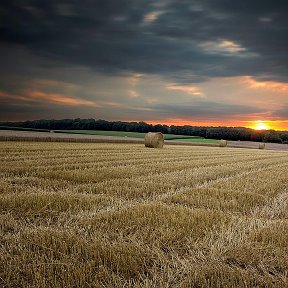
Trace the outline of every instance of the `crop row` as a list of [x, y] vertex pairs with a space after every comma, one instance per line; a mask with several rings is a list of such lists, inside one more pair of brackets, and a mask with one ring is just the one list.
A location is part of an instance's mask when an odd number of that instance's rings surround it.
[[0, 256], [0, 286], [9, 287], [287, 287], [288, 263], [287, 249], [288, 245], [287, 229], [288, 205], [288, 156], [287, 152], [204, 147], [167, 146], [163, 149], [149, 149], [137, 144], [47, 143], [0, 142]]

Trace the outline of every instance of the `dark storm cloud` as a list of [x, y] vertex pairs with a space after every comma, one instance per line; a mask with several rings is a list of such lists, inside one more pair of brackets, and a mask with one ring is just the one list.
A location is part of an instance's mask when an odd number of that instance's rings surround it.
[[[0, 1], [0, 32], [2, 45], [13, 43], [29, 49], [35, 54], [47, 57], [48, 61], [61, 61], [73, 65], [84, 65], [105, 73], [144, 72], [165, 75], [180, 82], [200, 81], [215, 76], [251, 75], [261, 78], [268, 78], [281, 80], [286, 79], [288, 58], [287, 53], [288, 43], [287, 32], [288, 22], [286, 1], [238, 1], [218, 0], [194, 1], [110, 0], [99, 0], [95, 1]], [[204, 44], [212, 46], [223, 40], [236, 42], [243, 50], [231, 52], [203, 48]]]

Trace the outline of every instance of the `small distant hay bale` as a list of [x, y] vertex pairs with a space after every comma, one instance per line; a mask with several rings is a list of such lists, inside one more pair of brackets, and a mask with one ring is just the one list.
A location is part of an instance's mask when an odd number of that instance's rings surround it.
[[266, 145], [265, 143], [259, 143], [259, 149], [265, 149]]
[[55, 133], [55, 131], [54, 130], [50, 130], [50, 133]]
[[150, 132], [145, 135], [145, 147], [154, 148], [163, 148], [164, 144], [164, 137], [162, 133], [160, 132]]
[[219, 147], [226, 147], [227, 145], [227, 140], [225, 140], [221, 139], [219, 142]]

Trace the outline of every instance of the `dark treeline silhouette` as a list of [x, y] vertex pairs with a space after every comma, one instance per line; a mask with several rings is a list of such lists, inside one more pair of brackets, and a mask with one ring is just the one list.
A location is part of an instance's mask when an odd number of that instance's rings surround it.
[[38, 120], [19, 122], [4, 122], [0, 123], [1, 126], [18, 127], [39, 129], [60, 130], [94, 130], [115, 131], [138, 132], [146, 133], [149, 132], [161, 132], [167, 134], [171, 134], [195, 136], [214, 139], [219, 139], [249, 141], [265, 142], [284, 143], [288, 144], [288, 131], [262, 130], [258, 131], [253, 129], [241, 127], [214, 127], [192, 126], [187, 125], [183, 126], [179, 126], [171, 125], [172, 126], [158, 124], [156, 125], [148, 124], [144, 122], [130, 122], [112, 121], [89, 119], [82, 119], [78, 118], [76, 119], [50, 120]]

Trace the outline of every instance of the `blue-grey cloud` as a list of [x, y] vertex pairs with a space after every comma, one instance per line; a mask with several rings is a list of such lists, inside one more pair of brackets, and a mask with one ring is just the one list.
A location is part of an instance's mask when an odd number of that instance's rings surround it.
[[[2, 1], [0, 11], [0, 31], [2, 44], [11, 43], [24, 45], [36, 54], [43, 56], [50, 60], [59, 60], [72, 64], [87, 65], [98, 71], [107, 72], [131, 71], [167, 74], [171, 77], [178, 77], [177, 73], [191, 72], [183, 81], [195, 81], [214, 76], [226, 76], [248, 74], [261, 77], [285, 78], [288, 58], [287, 54], [288, 42], [286, 35], [288, 26], [286, 14], [288, 5], [284, 0], [273, 4], [269, 1], [227, 1], [223, 0], [215, 1], [166, 1], [155, 7], [155, 1], [109, 0], [88, 1], [84, 3], [76, 1], [17, 1]], [[208, 42], [215, 43], [225, 39], [237, 43], [246, 49], [252, 57], [241, 57], [241, 53], [211, 53], [202, 49], [198, 44]], [[146, 17], [153, 13], [157, 15], [145, 24]]]

